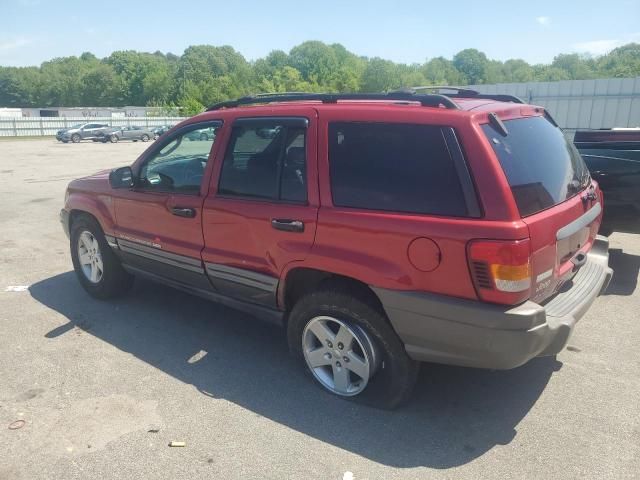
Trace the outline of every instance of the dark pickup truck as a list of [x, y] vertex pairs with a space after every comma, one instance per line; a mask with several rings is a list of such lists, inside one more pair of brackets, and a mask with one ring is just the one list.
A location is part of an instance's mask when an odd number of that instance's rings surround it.
[[640, 233], [640, 128], [615, 128], [611, 129], [577, 131], [574, 138], [574, 143], [581, 154], [590, 171], [592, 176], [599, 184], [604, 194], [604, 200], [606, 207], [601, 230], [606, 236], [614, 231], [630, 233]]

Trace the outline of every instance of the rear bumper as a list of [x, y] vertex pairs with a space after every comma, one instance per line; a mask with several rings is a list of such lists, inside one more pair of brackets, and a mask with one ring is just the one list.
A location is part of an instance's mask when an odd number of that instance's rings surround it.
[[606, 289], [613, 273], [608, 264], [608, 240], [604, 237], [597, 237], [587, 261], [571, 280], [551, 299], [539, 304], [529, 301], [515, 307], [502, 306], [426, 293], [389, 290], [374, 287], [393, 326], [403, 342], [409, 355], [416, 360], [482, 368], [501, 369], [514, 368], [537, 356], [555, 355], [565, 347], [576, 323], [587, 311], [597, 296]]

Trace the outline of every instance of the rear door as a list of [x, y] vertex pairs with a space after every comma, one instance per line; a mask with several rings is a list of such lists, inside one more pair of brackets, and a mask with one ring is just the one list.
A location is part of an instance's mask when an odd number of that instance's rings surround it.
[[97, 134], [97, 130], [103, 126], [99, 124], [87, 124], [86, 126], [82, 128], [81, 132], [81, 136], [83, 139], [87, 139], [94, 138]]
[[602, 207], [597, 184], [591, 180], [588, 170], [579, 154], [571, 142], [567, 140], [561, 131], [543, 116], [535, 116], [504, 121], [506, 135], [489, 124], [482, 126], [485, 134], [496, 153], [510, 186], [522, 219], [529, 227], [532, 250], [532, 300], [540, 302], [551, 295], [582, 266], [597, 234], [602, 215]]
[[304, 259], [310, 251], [315, 235], [318, 205], [316, 162], [316, 110], [309, 108], [292, 107], [291, 114], [275, 117], [236, 117], [228, 132], [223, 160], [218, 167], [218, 174], [213, 181], [203, 207], [203, 230], [205, 242], [203, 257], [210, 280], [221, 293], [240, 300], [275, 308], [278, 279], [287, 263]]

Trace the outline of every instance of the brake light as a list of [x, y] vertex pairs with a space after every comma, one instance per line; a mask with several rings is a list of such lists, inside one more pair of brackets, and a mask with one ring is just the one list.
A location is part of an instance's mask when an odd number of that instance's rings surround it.
[[529, 239], [514, 241], [474, 240], [468, 245], [468, 255], [472, 277], [478, 294], [482, 300], [494, 303], [507, 304], [517, 304], [529, 298], [531, 285], [530, 246]]

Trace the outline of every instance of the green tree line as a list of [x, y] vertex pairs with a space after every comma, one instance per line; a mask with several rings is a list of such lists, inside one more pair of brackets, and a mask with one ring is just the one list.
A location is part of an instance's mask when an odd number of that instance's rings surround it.
[[0, 107], [99, 106], [147, 105], [171, 108], [179, 105], [186, 114], [198, 113], [208, 104], [253, 93], [294, 91], [323, 92], [379, 92], [408, 86], [429, 85], [460, 85], [508, 82], [547, 81], [640, 76], [640, 44], [632, 43], [616, 48], [606, 55], [595, 57], [577, 54], [560, 54], [549, 64], [530, 64], [520, 59], [510, 59], [504, 62], [490, 59], [477, 49], [464, 49], [450, 59], [439, 57], [429, 59], [423, 64], [403, 64], [376, 57], [369, 58], [356, 55], [339, 44], [327, 44], [317, 41], [307, 41], [286, 52], [276, 49], [265, 57], [249, 62], [231, 46], [196, 45], [188, 47], [181, 56], [157, 52], [117, 51], [102, 60], [88, 52], [78, 56], [57, 58], [32, 67], [0, 67]]

